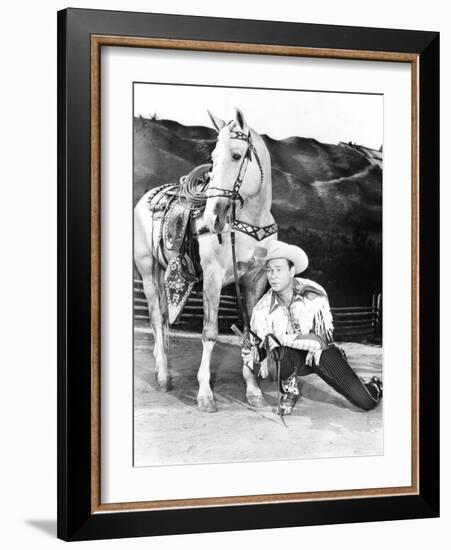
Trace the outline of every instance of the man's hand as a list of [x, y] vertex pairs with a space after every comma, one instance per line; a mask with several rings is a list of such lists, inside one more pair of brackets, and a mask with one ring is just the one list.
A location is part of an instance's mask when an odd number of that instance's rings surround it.
[[248, 364], [252, 365], [254, 361], [258, 361], [258, 354], [257, 350], [255, 346], [243, 346], [242, 350], [241, 351], [241, 356], [244, 364]]
[[277, 347], [282, 346], [284, 345], [283, 340], [284, 335], [268, 334], [267, 337], [267, 345], [269, 349], [269, 351], [271, 351]]

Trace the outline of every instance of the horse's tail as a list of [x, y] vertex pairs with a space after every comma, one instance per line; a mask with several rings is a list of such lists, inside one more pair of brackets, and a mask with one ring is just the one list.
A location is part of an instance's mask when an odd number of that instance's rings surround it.
[[[155, 220], [148, 206], [149, 200], [151, 196], [156, 194], [154, 190], [145, 194], [135, 207], [134, 216], [134, 244], [135, 264], [143, 279], [151, 280], [151, 287], [153, 290], [150, 297], [147, 296], [149, 308], [149, 315], [151, 315], [151, 310], [154, 306], [159, 310], [161, 317], [161, 326], [163, 333], [164, 348], [168, 350], [169, 340], [168, 308], [164, 284], [164, 268], [161, 264], [159, 258], [159, 250], [158, 235], [154, 232], [159, 230], [158, 227], [160, 220]], [[152, 318], [151, 325], [153, 329]]]
[[165, 270], [158, 260], [158, 252], [153, 255], [152, 271], [157, 290], [156, 300], [158, 298], [162, 319], [162, 327], [165, 350], [169, 350], [169, 325], [168, 318], [169, 320], [168, 306], [164, 282], [164, 278]]

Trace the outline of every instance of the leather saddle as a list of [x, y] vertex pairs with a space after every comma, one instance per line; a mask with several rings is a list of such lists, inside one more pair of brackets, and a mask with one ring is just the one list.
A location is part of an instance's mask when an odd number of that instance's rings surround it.
[[201, 165], [193, 170], [186, 176], [182, 177], [179, 184], [166, 184], [155, 189], [148, 198], [149, 209], [152, 213], [153, 220], [161, 220], [159, 240], [159, 245], [162, 256], [166, 259], [165, 251], [177, 254], [167, 261], [164, 279], [164, 283], [168, 306], [170, 324], [175, 323], [180, 315], [193, 287], [200, 280], [202, 272], [198, 252], [197, 242], [193, 237], [190, 221], [198, 216], [203, 211], [206, 199], [202, 200], [203, 193], [208, 182], [208, 175], [211, 165]]
[[180, 252], [187, 231], [187, 227], [191, 216], [191, 209], [189, 203], [185, 200], [178, 197], [174, 197], [170, 202], [166, 216], [164, 217], [163, 238], [163, 243], [167, 250]]
[[211, 164], [204, 164], [195, 168], [187, 175], [182, 177], [179, 184], [166, 184], [155, 189], [148, 199], [149, 208], [154, 218], [162, 220], [161, 237], [161, 243], [167, 251], [180, 252], [184, 243], [189, 222], [201, 214], [205, 206], [205, 198], [204, 193], [208, 180], [208, 174], [211, 168]]

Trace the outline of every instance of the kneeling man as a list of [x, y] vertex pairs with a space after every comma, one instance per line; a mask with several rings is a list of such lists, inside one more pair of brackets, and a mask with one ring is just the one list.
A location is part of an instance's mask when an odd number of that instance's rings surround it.
[[[253, 311], [251, 321], [251, 330], [256, 337], [254, 345], [243, 347], [242, 356], [244, 364], [265, 378], [268, 374], [266, 356], [268, 350], [277, 358], [280, 399], [277, 413], [283, 415], [290, 414], [299, 396], [297, 377], [314, 373], [321, 377], [324, 381], [355, 405], [365, 410], [369, 410], [375, 407], [382, 396], [382, 382], [376, 376], [364, 383], [349, 366], [343, 352], [333, 342], [333, 324], [327, 294], [319, 284], [309, 280], [295, 277], [308, 267], [308, 259], [304, 251], [296, 246], [273, 240], [270, 244], [264, 257], [259, 259], [265, 262], [270, 290], [259, 300]], [[255, 345], [258, 339], [267, 346]]]

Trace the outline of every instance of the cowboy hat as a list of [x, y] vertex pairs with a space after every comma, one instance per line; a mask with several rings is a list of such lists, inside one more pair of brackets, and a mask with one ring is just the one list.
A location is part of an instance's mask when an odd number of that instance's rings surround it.
[[284, 258], [291, 261], [293, 263], [295, 270], [295, 274], [299, 274], [306, 270], [308, 266], [308, 258], [305, 252], [299, 247], [294, 245], [290, 245], [281, 241], [275, 240], [271, 240], [267, 247], [268, 248], [260, 247], [256, 247], [254, 254], [255, 259], [262, 263], [266, 263], [270, 260], [280, 258]]

